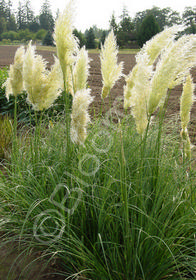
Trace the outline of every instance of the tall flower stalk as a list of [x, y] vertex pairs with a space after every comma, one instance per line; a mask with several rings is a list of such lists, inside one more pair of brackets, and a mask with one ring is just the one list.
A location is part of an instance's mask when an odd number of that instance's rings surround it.
[[68, 76], [67, 74], [68, 68], [72, 67], [72, 66], [75, 61], [75, 56], [74, 56], [78, 51], [78, 41], [74, 35], [73, 32], [74, 27], [73, 26], [74, 12], [73, 1], [70, 1], [66, 8], [64, 10], [62, 14], [60, 14], [56, 22], [54, 32], [54, 38], [56, 46], [57, 51], [57, 55], [59, 59], [63, 74], [64, 83], [65, 89], [66, 92], [68, 88]]
[[4, 85], [6, 88], [6, 96], [8, 100], [10, 95], [12, 95], [15, 97], [14, 100], [14, 130], [13, 149], [13, 156], [15, 157], [17, 149], [17, 96], [22, 93], [23, 89], [23, 69], [24, 55], [25, 51], [23, 46], [19, 48], [18, 48], [15, 54], [14, 60], [14, 64], [10, 66], [9, 75], [7, 80]]
[[192, 105], [194, 101], [194, 94], [193, 94], [195, 85], [194, 87], [193, 81], [190, 74], [187, 77], [186, 81], [183, 86], [183, 90], [182, 95], [180, 101], [180, 108], [181, 126], [182, 130], [181, 131], [181, 135], [183, 142], [184, 149], [183, 149], [185, 157], [189, 159], [190, 161], [191, 157], [191, 144], [189, 136], [187, 127], [190, 120], [190, 113]]
[[103, 99], [109, 95], [111, 89], [119, 78], [122, 76], [122, 72], [123, 64], [122, 62], [118, 64], [117, 59], [118, 61], [118, 50], [116, 42], [116, 38], [115, 38], [113, 30], [109, 33], [109, 34], [105, 41], [104, 46], [101, 47], [101, 52], [100, 56], [101, 62], [101, 70], [103, 82], [102, 93], [102, 97]]
[[69, 166], [70, 156], [70, 124], [71, 120], [70, 115], [71, 106], [70, 101], [70, 94], [74, 95], [73, 94], [73, 65], [75, 62], [76, 57], [74, 56], [78, 51], [78, 42], [73, 33], [73, 13], [74, 15], [73, 3], [71, 0], [64, 10], [62, 14], [59, 15], [55, 24], [54, 34], [54, 38], [56, 46], [57, 51], [57, 55], [59, 59], [61, 67], [63, 73], [64, 87], [65, 110], [66, 120], [66, 132], [67, 154], [67, 161]]

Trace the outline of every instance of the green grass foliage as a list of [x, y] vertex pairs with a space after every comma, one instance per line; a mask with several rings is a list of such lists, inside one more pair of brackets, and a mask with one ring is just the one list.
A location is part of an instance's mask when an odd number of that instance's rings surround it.
[[124, 116], [119, 123], [112, 122], [109, 113], [107, 117], [94, 120], [89, 128], [89, 134], [84, 146], [78, 146], [71, 144], [70, 149], [71, 161], [67, 162], [65, 119], [61, 118], [55, 122], [51, 123], [47, 129], [43, 123], [39, 124], [35, 131], [26, 129], [17, 140], [17, 148], [12, 156], [12, 161], [7, 163], [6, 176], [1, 175], [0, 184], [1, 210], [1, 229], [4, 233], [5, 238], [3, 244], [9, 240], [19, 241], [21, 251], [27, 255], [34, 248], [42, 251], [42, 256], [49, 260], [56, 258], [60, 260], [60, 267], [65, 279], [121, 280], [140, 279], [152, 280], [171, 279], [196, 279], [195, 240], [196, 225], [195, 220], [195, 172], [188, 169], [189, 165], [181, 160], [181, 155], [178, 138], [174, 127], [169, 136], [163, 129], [161, 140], [159, 135], [160, 127], [156, 124], [149, 128], [147, 135], [142, 138], [137, 134], [133, 119], [129, 116]]

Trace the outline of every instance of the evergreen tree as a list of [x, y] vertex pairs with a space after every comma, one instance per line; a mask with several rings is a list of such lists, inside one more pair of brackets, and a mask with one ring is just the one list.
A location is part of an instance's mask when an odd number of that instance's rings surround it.
[[85, 37], [82, 32], [81, 32], [76, 29], [74, 29], [73, 34], [78, 38], [79, 42], [79, 44], [80, 48], [84, 46], [86, 42]]
[[94, 49], [96, 47], [95, 44], [95, 37], [94, 32], [92, 27], [87, 31], [86, 36], [86, 48], [89, 49]]
[[165, 26], [171, 26], [175, 24], [180, 24], [181, 22], [181, 18], [179, 13], [174, 11], [170, 8], [165, 8], [161, 9], [157, 7], [153, 7], [152, 9], [148, 9], [141, 12], [136, 13], [135, 17], [134, 18], [134, 25], [137, 33], [139, 31], [141, 23], [142, 23], [146, 16], [150, 15], [151, 14], [153, 15], [157, 23], [159, 24], [160, 30], [163, 30]]
[[108, 32], [105, 31], [105, 29], [102, 33], [102, 35], [100, 41], [100, 46], [101, 44], [104, 45], [105, 39], [107, 35]]
[[4, 17], [6, 20], [7, 16], [7, 9], [5, 0], [0, 0], [0, 18]]
[[9, 0], [7, 4], [7, 31], [16, 31], [17, 27], [15, 17], [13, 13], [12, 12], [12, 2], [13, 1]]
[[32, 9], [31, 6], [30, 0], [26, 0], [24, 4], [24, 9], [26, 21], [27, 26], [29, 29], [29, 25], [34, 21], [34, 14]]
[[7, 31], [7, 13], [6, 4], [5, 0], [0, 0], [0, 34]]
[[153, 15], [151, 14], [147, 16], [146, 16], [143, 21], [140, 27], [138, 34], [138, 45], [142, 47], [144, 43], [149, 40], [155, 35], [160, 32], [160, 28]]
[[40, 24], [40, 28], [43, 29], [47, 30], [52, 32], [54, 29], [54, 21], [50, 7], [50, 4], [48, 0], [45, 0], [42, 5], [41, 10], [40, 17], [39, 15]]
[[28, 27], [31, 32], [38, 32], [38, 31], [40, 28], [39, 20], [39, 16], [35, 16], [37, 17], [34, 17], [32, 22], [30, 22]]
[[7, 29], [6, 28], [6, 21], [4, 17], [0, 17], [0, 34], [4, 33], [4, 31], [5, 33]]
[[47, 31], [47, 32], [42, 42], [43, 45], [50, 46], [54, 46], [54, 41], [51, 31]]
[[131, 41], [135, 39], [134, 30], [134, 25], [130, 17], [126, 8], [124, 6], [123, 11], [121, 17], [121, 21], [120, 21], [118, 30], [117, 35], [117, 42], [120, 47], [126, 46], [127, 48]]
[[110, 26], [110, 30], [113, 30], [115, 35], [117, 35], [118, 30], [118, 26], [116, 22], [116, 19], [114, 13], [113, 13], [110, 21], [109, 22]]
[[7, 30], [10, 31], [16, 31], [17, 30], [17, 26], [16, 22], [15, 17], [12, 13], [11, 15], [8, 22], [7, 23]]
[[120, 16], [121, 18], [120, 24], [120, 28], [123, 32], [127, 33], [131, 33], [133, 31], [134, 27], [134, 26], [130, 17], [126, 8], [125, 6], [123, 9], [122, 15]]
[[23, 29], [27, 28], [25, 15], [24, 6], [25, 5], [22, 5], [21, 1], [19, 1], [17, 13], [17, 26], [19, 30], [25, 30]]

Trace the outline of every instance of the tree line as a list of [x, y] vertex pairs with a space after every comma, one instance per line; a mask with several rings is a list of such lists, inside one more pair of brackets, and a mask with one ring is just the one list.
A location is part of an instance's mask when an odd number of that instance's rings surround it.
[[[109, 21], [109, 30], [113, 29], [116, 36], [118, 45], [123, 48], [135, 48], [141, 46], [155, 34], [163, 30], [165, 26], [171, 26], [174, 24], [184, 24], [186, 27], [184, 32], [188, 34], [196, 34], [196, 7], [185, 7], [182, 15], [168, 7], [163, 9], [156, 7], [139, 12], [132, 18], [130, 17], [126, 7], [124, 7], [121, 15], [118, 20], [113, 12]], [[20, 0], [16, 12], [13, 11], [13, 7], [12, 0], [0, 0], [0, 40], [20, 41], [37, 40], [41, 40], [43, 44], [52, 45], [53, 41], [52, 35], [54, 28], [55, 21], [58, 15], [58, 10], [55, 17], [53, 16], [49, 0], [43, 0], [39, 15], [36, 16], [32, 8], [30, 0]], [[74, 33], [78, 38], [81, 46], [86, 45], [87, 48], [98, 48], [104, 41], [109, 31], [98, 28], [94, 25], [83, 33], [75, 28]]]
[[[12, 41], [17, 40], [21, 41], [22, 40], [27, 41], [32, 39], [35, 40], [41, 40], [45, 37], [49, 36], [50, 38], [53, 31], [55, 22], [55, 18], [53, 16], [50, 5], [49, 0], [44, 0], [44, 1], [41, 7], [39, 15], [35, 15], [35, 14], [31, 6], [30, 0], [19, 1], [18, 7], [15, 13], [12, 8], [13, 4], [11, 0], [6, 1], [4, 0], [0, 0], [0, 40], [7, 39]], [[52, 38], [50, 43], [52, 43]]]

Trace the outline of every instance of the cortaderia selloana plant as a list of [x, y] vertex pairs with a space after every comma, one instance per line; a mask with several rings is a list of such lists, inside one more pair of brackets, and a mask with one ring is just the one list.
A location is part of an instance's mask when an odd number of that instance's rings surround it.
[[17, 144], [16, 140], [17, 136], [17, 96], [22, 93], [23, 89], [24, 89], [23, 76], [23, 67], [24, 57], [25, 51], [23, 46], [22, 46], [17, 49], [14, 59], [14, 64], [9, 66], [11, 67], [10, 68], [6, 82], [4, 83], [5, 89], [6, 97], [9, 101], [9, 96], [12, 95], [15, 97], [14, 104], [14, 127], [13, 132], [14, 130], [13, 145], [13, 154], [15, 155], [16, 150], [17, 148]]
[[[92, 97], [90, 96], [90, 92], [87, 88], [87, 81], [89, 73], [89, 62], [88, 54], [84, 46], [80, 51], [79, 46], [77, 38], [73, 35], [73, 18], [74, 12], [73, 1], [70, 1], [63, 12], [58, 18], [55, 25], [54, 36], [56, 46], [57, 50], [57, 55], [59, 59], [63, 74], [64, 84], [65, 103], [66, 111], [66, 117], [67, 151], [69, 152], [70, 148], [69, 139], [78, 144], [83, 144], [86, 137], [86, 127], [89, 120], [88, 111], [87, 113], [88, 106], [92, 101]], [[70, 104], [70, 100], [69, 95], [72, 94], [72, 104]], [[72, 106], [72, 112], [70, 115], [70, 109]], [[81, 116], [82, 120], [78, 117]], [[69, 134], [71, 129], [71, 135]]]
[[[10, 69], [10, 76], [5, 84], [7, 98], [11, 93], [15, 96], [20, 93], [23, 89], [27, 92], [27, 102], [30, 103], [35, 111], [42, 111], [49, 108], [63, 91], [64, 89], [65, 103], [66, 125], [67, 151], [69, 151], [69, 139], [71, 138], [74, 143], [83, 144], [87, 135], [86, 130], [87, 124], [89, 121], [89, 116], [87, 111], [88, 105], [92, 102], [92, 98], [90, 95], [90, 90], [87, 90], [87, 81], [89, 73], [89, 62], [88, 53], [84, 46], [81, 50], [79, 50], [77, 38], [73, 35], [73, 2], [71, 0], [63, 12], [57, 19], [54, 32], [54, 37], [56, 45], [58, 58], [54, 57], [55, 61], [50, 71], [47, 68], [46, 62], [41, 56], [36, 53], [36, 47], [31, 44], [30, 42], [25, 53], [23, 46], [16, 51], [14, 66], [13, 64]], [[79, 116], [82, 116], [82, 122], [76, 115], [76, 111]], [[72, 105], [70, 102], [70, 96], [72, 96]], [[70, 129], [72, 132], [72, 137], [70, 137]], [[71, 114], [71, 106], [73, 111]], [[82, 132], [84, 136], [80, 136]]]
[[[182, 83], [187, 76], [191, 68], [196, 65], [196, 35], [184, 35], [177, 40], [174, 39], [176, 35], [183, 27], [176, 26], [164, 30], [148, 42], [146, 44], [136, 56], [136, 65], [126, 79], [126, 85], [124, 88], [124, 107], [126, 108], [131, 107], [133, 116], [134, 116], [138, 133], [143, 135], [151, 118], [152, 115], [158, 107], [161, 109], [165, 102], [167, 94], [172, 88]], [[141, 96], [141, 84], [143, 80], [147, 83], [145, 93], [143, 93], [144, 99]], [[143, 76], [140, 75], [142, 71]], [[157, 65], [154, 65], [155, 61]], [[143, 102], [140, 102], [142, 98]]]

